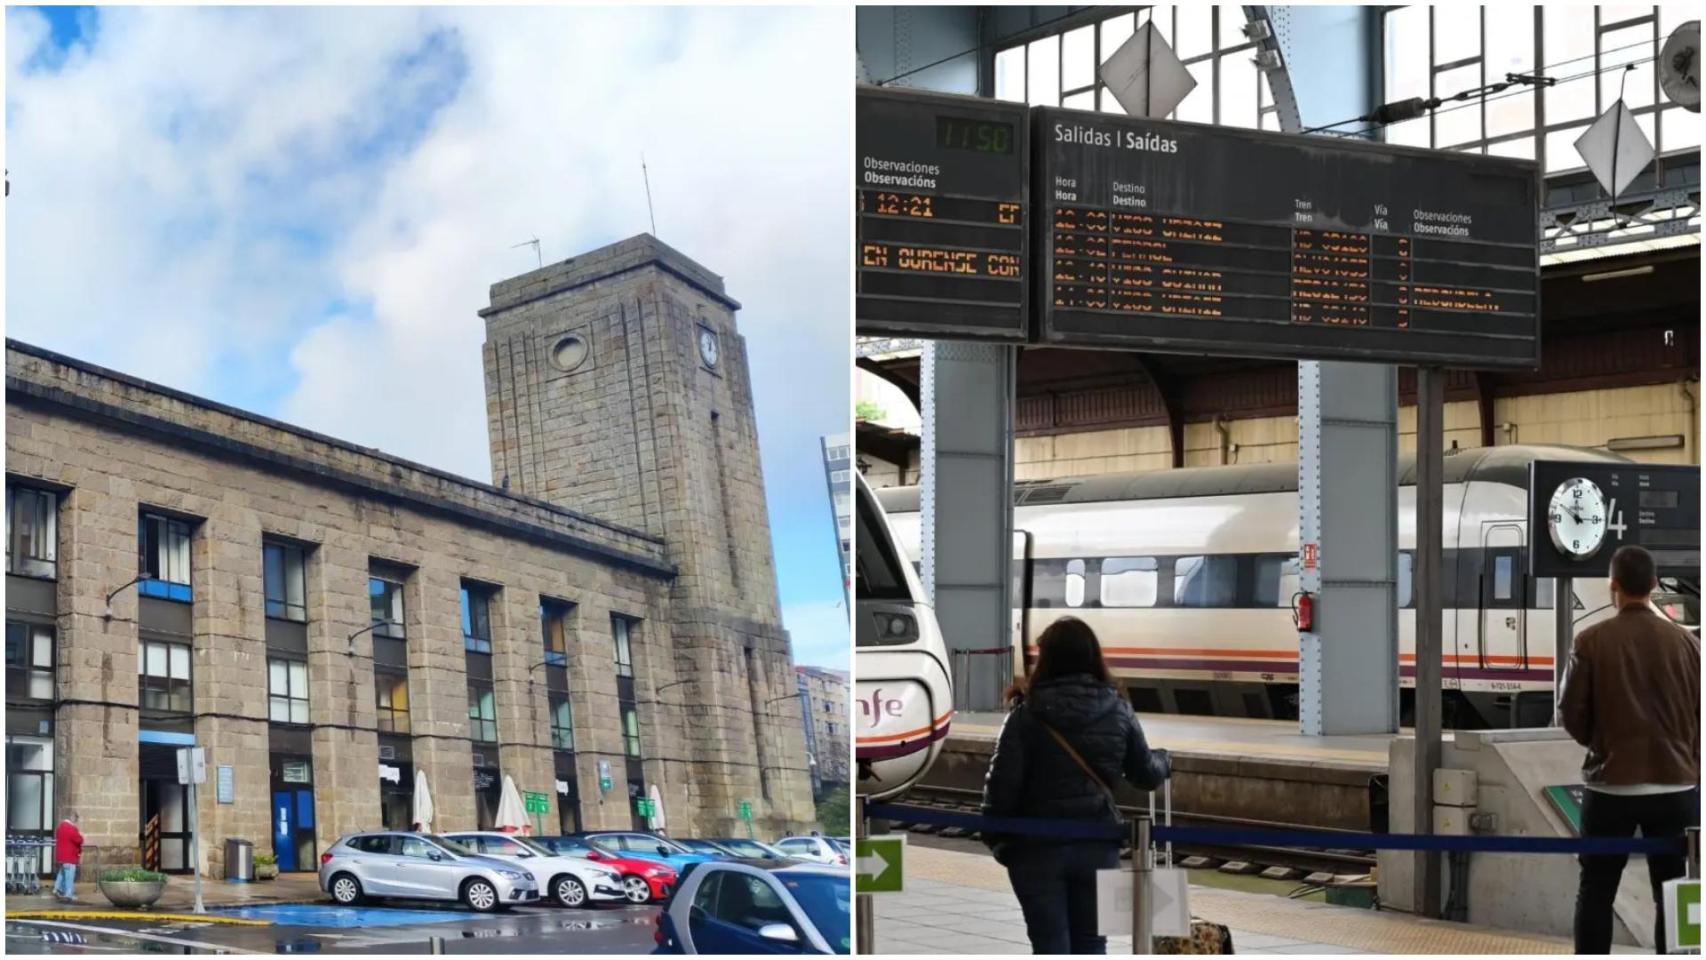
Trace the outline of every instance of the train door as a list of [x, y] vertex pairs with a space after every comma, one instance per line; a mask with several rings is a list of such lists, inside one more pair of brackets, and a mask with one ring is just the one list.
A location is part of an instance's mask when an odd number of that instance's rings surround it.
[[1527, 579], [1524, 558], [1524, 532], [1520, 526], [1512, 523], [1490, 523], [1483, 525], [1478, 638], [1479, 644], [1479, 669], [1486, 671], [1519, 671], [1528, 667], [1527, 632]]

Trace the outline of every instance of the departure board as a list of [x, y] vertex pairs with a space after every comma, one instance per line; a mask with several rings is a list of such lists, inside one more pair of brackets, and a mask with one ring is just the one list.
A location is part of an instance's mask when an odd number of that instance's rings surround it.
[[860, 87], [857, 93], [856, 200], [857, 334], [1023, 342], [1029, 335], [1029, 225], [1026, 213], [1029, 148], [1027, 110], [1023, 105], [914, 91]]
[[[1630, 544], [1642, 546], [1653, 554], [1662, 573], [1699, 575], [1700, 567], [1701, 513], [1700, 467], [1691, 465], [1664, 465], [1627, 462], [1540, 460], [1531, 463], [1528, 494], [1529, 574], [1539, 577], [1560, 576], [1602, 578], [1607, 575], [1610, 558], [1617, 548]], [[1597, 487], [1604, 502], [1605, 536], [1591, 556], [1573, 557], [1559, 550], [1551, 540], [1549, 522], [1552, 497], [1560, 485], [1577, 478], [1586, 479]]]
[[1539, 367], [1537, 235], [1538, 172], [1534, 162], [1390, 146], [1332, 138], [1295, 136], [1038, 107], [1033, 113], [1035, 232], [1041, 343], [1217, 355], [1448, 365], [1461, 368], [1535, 368]]

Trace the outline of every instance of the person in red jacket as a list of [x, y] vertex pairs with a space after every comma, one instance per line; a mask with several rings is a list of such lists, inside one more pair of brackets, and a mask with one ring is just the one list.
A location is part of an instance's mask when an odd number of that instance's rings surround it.
[[77, 825], [78, 813], [72, 810], [55, 830], [55, 856], [59, 867], [54, 887], [55, 896], [62, 901], [70, 901], [74, 899], [76, 874], [85, 840]]

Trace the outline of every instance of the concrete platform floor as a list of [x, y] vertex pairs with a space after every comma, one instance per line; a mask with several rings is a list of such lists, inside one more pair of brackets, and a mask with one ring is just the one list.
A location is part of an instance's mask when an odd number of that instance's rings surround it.
[[[1139, 719], [1149, 743], [1175, 752], [1251, 759], [1305, 762], [1315, 761], [1338, 767], [1365, 767], [1384, 773], [1389, 763], [1388, 747], [1393, 735], [1307, 737], [1299, 732], [1297, 721], [1282, 721], [1155, 714], [1139, 714]], [[1005, 717], [1003, 713], [967, 712], [954, 715], [949, 734], [952, 738], [988, 739], [996, 736]], [[1443, 737], [1449, 741], [1453, 734], [1447, 730]], [[1406, 729], [1399, 735], [1410, 735], [1413, 731]]]
[[[1234, 950], [1240, 954], [1570, 954], [1573, 947], [1568, 941], [1531, 934], [1415, 918], [1403, 913], [1333, 906], [1322, 903], [1192, 885], [1191, 906], [1194, 916], [1227, 924], [1232, 930]], [[1003, 869], [987, 856], [908, 843], [905, 894], [876, 896], [876, 953], [978, 955], [1030, 953], [1022, 918]], [[1110, 937], [1109, 954], [1130, 954], [1130, 937]], [[1619, 947], [1617, 953], [1642, 953], [1639, 949]]]

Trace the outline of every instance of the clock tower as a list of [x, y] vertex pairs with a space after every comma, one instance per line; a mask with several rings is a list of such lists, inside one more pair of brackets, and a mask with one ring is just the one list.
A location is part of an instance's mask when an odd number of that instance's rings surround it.
[[[739, 304], [726, 293], [722, 278], [645, 233], [492, 285], [484, 317], [487, 335], [483, 350], [493, 477], [499, 487], [659, 538], [677, 572], [633, 635], [634, 677], [616, 679], [616, 698], [638, 704], [645, 780], [678, 779], [665, 793], [685, 797], [690, 811], [667, 810], [671, 831], [737, 831], [742, 800], [763, 829], [790, 832], [815, 820], [791, 651], [782, 627], [746, 351], [734, 319]], [[595, 676], [575, 721], [589, 709], [595, 726], [615, 730], [624, 722]], [[582, 610], [578, 642], [593, 646], [610, 641], [606, 616]]]

